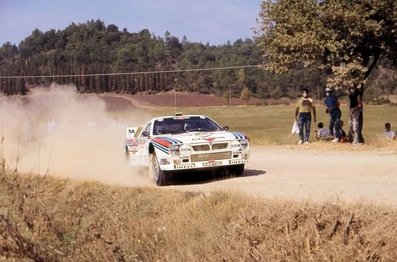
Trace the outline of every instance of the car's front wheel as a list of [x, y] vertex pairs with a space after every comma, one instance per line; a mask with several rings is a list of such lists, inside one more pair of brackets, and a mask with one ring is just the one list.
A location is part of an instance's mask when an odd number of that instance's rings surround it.
[[155, 182], [158, 186], [163, 186], [167, 185], [167, 175], [165, 171], [161, 170], [156, 154], [155, 153], [150, 155], [150, 162], [149, 171], [153, 177]]

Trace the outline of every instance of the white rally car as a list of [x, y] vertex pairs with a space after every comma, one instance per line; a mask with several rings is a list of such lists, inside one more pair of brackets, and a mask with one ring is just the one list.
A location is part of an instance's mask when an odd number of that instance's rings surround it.
[[221, 168], [239, 177], [244, 171], [244, 165], [248, 162], [249, 154], [249, 140], [245, 135], [239, 132], [227, 132], [228, 126], [223, 128], [210, 118], [202, 115], [185, 115], [177, 114], [174, 116], [158, 117], [151, 120], [144, 126], [127, 128], [126, 132], [125, 149], [126, 156], [133, 166], [149, 166], [149, 173], [152, 174], [157, 185], [161, 186], [167, 184], [167, 177], [173, 173], [181, 171], [217, 169]]

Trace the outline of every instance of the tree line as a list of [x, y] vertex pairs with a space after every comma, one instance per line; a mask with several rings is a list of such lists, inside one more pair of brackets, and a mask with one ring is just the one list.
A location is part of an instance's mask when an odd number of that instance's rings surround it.
[[[74, 84], [80, 93], [102, 93], [109, 92], [131, 94], [146, 92], [157, 93], [171, 90], [196, 92], [208, 94], [239, 96], [243, 93], [262, 98], [296, 97], [302, 87], [311, 89], [316, 96], [321, 97], [326, 83], [326, 73], [306, 67], [298, 63], [290, 70], [281, 74], [266, 71], [261, 67], [236, 68], [217, 70], [200, 70], [204, 69], [254, 65], [260, 65], [263, 61], [264, 51], [255, 39], [240, 39], [232, 43], [228, 42], [222, 45], [214, 45], [191, 42], [184, 36], [181, 40], [167, 32], [162, 37], [154, 35], [146, 29], [131, 34], [126, 28], [121, 30], [114, 24], [105, 25], [101, 20], [93, 20], [78, 24], [72, 23], [63, 30], [50, 30], [44, 33], [37, 29], [17, 45], [7, 42], [0, 47], [0, 75], [2, 76], [0, 89], [5, 95], [26, 94], [31, 86], [48, 85], [54, 82], [60, 84]], [[376, 94], [395, 91], [393, 86], [397, 80], [390, 64], [386, 61], [373, 82], [381, 85], [382, 90], [376, 90]], [[11, 76], [24, 76], [19, 78], [11, 78]], [[388, 79], [392, 74], [393, 80]]]

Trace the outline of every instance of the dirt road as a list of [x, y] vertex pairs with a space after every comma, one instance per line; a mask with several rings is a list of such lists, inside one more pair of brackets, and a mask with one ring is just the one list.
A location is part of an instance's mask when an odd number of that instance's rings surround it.
[[[4, 158], [8, 168], [24, 173], [47, 174], [81, 180], [93, 180], [114, 185], [155, 187], [153, 180], [144, 175], [143, 171], [135, 171], [124, 159], [123, 143], [127, 124], [123, 122], [122, 113], [119, 118], [109, 114], [109, 109], [133, 111], [134, 106], [125, 99], [120, 100], [115, 96], [99, 99], [95, 96], [81, 96], [72, 91], [61, 88], [52, 91], [44, 90], [23, 100], [17, 97], [0, 99], [0, 108], [2, 113], [2, 145], [0, 149], [0, 159]], [[251, 160], [243, 176], [232, 178], [197, 177], [192, 174], [185, 174], [195, 179], [182, 178], [174, 181], [173, 185], [161, 188], [166, 190], [173, 189], [191, 191], [210, 192], [216, 190], [239, 191], [253, 196], [301, 201], [332, 201], [355, 202], [362, 201], [379, 205], [386, 205], [397, 208], [397, 142], [390, 147], [374, 148], [367, 146], [354, 147], [347, 144], [334, 145], [320, 142], [302, 146], [286, 146], [252, 147]], [[128, 124], [142, 123], [142, 112], [128, 116]], [[46, 122], [51, 120], [55, 120], [60, 124], [56, 130], [49, 130]]]
[[200, 184], [179, 185], [167, 187], [186, 190], [195, 190], [207, 192], [214, 190], [236, 190], [250, 195], [269, 198], [294, 200], [295, 201], [308, 201], [321, 202], [330, 200], [335, 201], [339, 200], [344, 202], [355, 203], [362, 201], [371, 204], [391, 206], [397, 209], [397, 150], [350, 150], [320, 149], [315, 144], [303, 147], [294, 146], [290, 147], [283, 146], [269, 147], [253, 147], [251, 155], [251, 161], [247, 166], [245, 174], [241, 177], [207, 182]]

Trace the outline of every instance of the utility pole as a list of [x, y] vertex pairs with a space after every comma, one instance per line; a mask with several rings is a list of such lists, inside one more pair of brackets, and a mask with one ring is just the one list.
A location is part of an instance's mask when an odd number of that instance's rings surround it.
[[175, 114], [177, 113], [176, 109], [177, 105], [176, 90], [177, 82], [177, 78], [175, 78], [174, 81], [175, 82], [174, 85], [174, 106]]
[[231, 88], [229, 85], [229, 101], [228, 105], [231, 106]]

